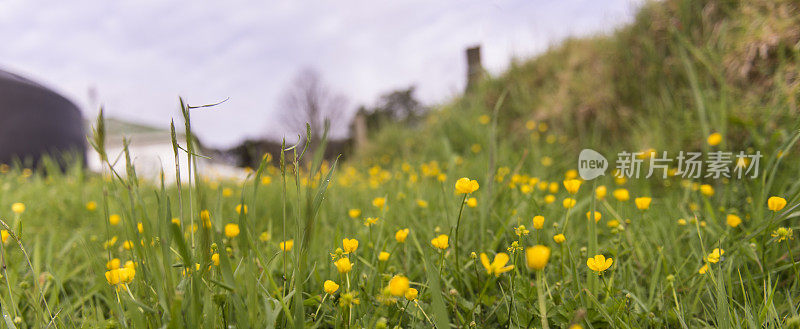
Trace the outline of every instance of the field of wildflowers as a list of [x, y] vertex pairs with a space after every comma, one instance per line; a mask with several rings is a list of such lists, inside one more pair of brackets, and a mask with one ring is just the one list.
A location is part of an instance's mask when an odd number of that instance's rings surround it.
[[[688, 180], [672, 169], [666, 179], [629, 179], [609, 174], [590, 181], [581, 180], [576, 169], [578, 158], [559, 155], [564, 149], [562, 138], [536, 138], [548, 128], [531, 122], [531, 147], [541, 153], [536, 164], [526, 166], [512, 162], [514, 153], [493, 164], [493, 148], [472, 147], [468, 154], [419, 163], [383, 157], [370, 165], [328, 162], [289, 145], [279, 160], [266, 157], [244, 182], [216, 181], [195, 174], [190, 184], [137, 179], [133, 166], [101, 177], [75, 169], [63, 174], [56, 168], [40, 174], [24, 169], [1, 166], [2, 210], [2, 283], [0, 292], [4, 325], [10, 328], [83, 327], [170, 328], [286, 327], [351, 328], [588, 328], [739, 327], [780, 328], [798, 325], [798, 248], [793, 235], [799, 186], [778, 169], [782, 160], [798, 138], [798, 134], [768, 153], [762, 179]], [[103, 155], [103, 117], [95, 125], [92, 144]], [[176, 145], [176, 156], [182, 161], [195, 162], [191, 145]], [[708, 148], [723, 148], [719, 135], [704, 140]], [[478, 127], [489, 127], [493, 118], [472, 117]], [[656, 155], [647, 150], [640, 155], [643, 160]]]
[[[645, 6], [636, 22], [611, 37], [572, 41], [483, 84], [452, 103], [428, 113], [419, 128], [388, 125], [371, 138], [371, 148], [344, 161], [326, 161], [300, 146], [286, 145], [280, 158], [265, 157], [245, 181], [214, 180], [192, 171], [189, 184], [138, 179], [128, 154], [105, 154], [103, 120], [100, 116], [89, 139], [104, 161], [129, 163], [125, 172], [90, 173], [75, 167], [64, 173], [51, 164], [40, 171], [0, 165], [0, 260], [0, 326], [11, 328], [743, 328], [800, 328], [800, 248], [795, 237], [800, 199], [796, 67], [797, 6], [788, 1], [727, 2], [670, 0]], [[741, 152], [762, 154], [756, 177], [686, 177], [673, 162], [660, 174], [647, 178], [616, 175], [613, 156], [606, 174], [590, 181], [580, 178], [577, 154], [588, 147], [608, 155], [628, 150], [646, 165], [666, 151]], [[174, 145], [175, 155], [184, 164], [197, 162], [196, 145]], [[781, 31], [770, 43], [741, 31]], [[749, 49], [767, 49], [748, 64], [739, 61]], [[734, 160], [729, 172], [750, 167], [750, 159]], [[188, 140], [192, 139], [188, 109], [183, 108]], [[734, 74], [744, 67], [751, 71], [744, 77]]]

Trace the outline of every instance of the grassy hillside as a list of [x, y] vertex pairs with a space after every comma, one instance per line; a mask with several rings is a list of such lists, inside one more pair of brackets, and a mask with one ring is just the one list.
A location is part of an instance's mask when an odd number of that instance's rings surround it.
[[[471, 145], [483, 137], [473, 135], [480, 115], [491, 114], [501, 95], [507, 93], [497, 113], [499, 141], [513, 149], [524, 147], [530, 134], [525, 124], [530, 121], [548, 124], [548, 133], [564, 135], [573, 149], [591, 146], [616, 152], [623, 148], [631, 149], [684, 150], [701, 148], [704, 138], [714, 132], [723, 133], [727, 144], [736, 149], [773, 147], [793, 132], [798, 114], [800, 30], [800, 7], [794, 1], [701, 1], [669, 0], [648, 3], [639, 12], [634, 23], [621, 28], [611, 35], [569, 40], [535, 58], [514, 63], [506, 73], [489, 79], [475, 91], [451, 102], [434, 112], [421, 130], [388, 129], [377, 133], [375, 147], [365, 152], [367, 158], [386, 154], [408, 158], [418, 155], [427, 158], [450, 153], [467, 153]], [[413, 150], [396, 145], [414, 145]]]

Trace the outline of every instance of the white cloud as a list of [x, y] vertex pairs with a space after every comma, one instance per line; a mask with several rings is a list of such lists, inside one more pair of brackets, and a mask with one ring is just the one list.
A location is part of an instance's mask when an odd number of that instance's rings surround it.
[[33, 78], [60, 91], [83, 107], [87, 117], [97, 113], [89, 104], [88, 89], [94, 85], [109, 115], [166, 127], [171, 117], [178, 114], [177, 96], [181, 95], [192, 104], [212, 103], [230, 96], [230, 101], [216, 109], [195, 113], [193, 119], [205, 144], [228, 147], [245, 137], [286, 135], [277, 119], [278, 97], [297, 71], [306, 66], [316, 67], [334, 88], [350, 97], [352, 106], [373, 101], [380, 93], [416, 83], [421, 98], [428, 103], [443, 102], [462, 90], [465, 79], [464, 48], [482, 43], [484, 64], [492, 73], [501, 73], [512, 57], [530, 57], [563, 37], [609, 30], [630, 19], [638, 0], [586, 1], [511, 0], [499, 1], [355, 1], [237, 1], [215, 2], [181, 1], [46, 1], [12, 0], [0, 2], [0, 66]]

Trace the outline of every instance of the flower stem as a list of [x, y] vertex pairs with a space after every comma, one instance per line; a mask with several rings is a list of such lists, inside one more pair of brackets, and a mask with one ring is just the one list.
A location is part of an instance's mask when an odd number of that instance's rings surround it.
[[428, 322], [429, 323], [433, 325], [433, 323], [428, 316], [422, 307], [418, 304], [417, 300], [414, 300], [414, 304], [418, 307], [424, 316], [425, 318]]
[[794, 269], [795, 275], [796, 278], [800, 277], [800, 275], [797, 268], [797, 263], [796, 263], [793, 255], [791, 246], [789, 241], [791, 240], [787, 239], [785, 244], [786, 244], [787, 251], [789, 254], [793, 269]]
[[461, 203], [456, 225], [455, 231], [454, 248], [454, 253], [456, 265], [456, 272], [460, 271], [460, 266], [458, 254], [459, 250], [459, 229], [465, 202], [467, 197], [470, 194], [464, 194], [464, 196]]
[[543, 271], [538, 271], [536, 281], [539, 309], [540, 310], [541, 324], [543, 329], [549, 329], [547, 318], [546, 303], [544, 291], [544, 279], [545, 281], [544, 275], [545, 275]]
[[[587, 218], [589, 235], [588, 240], [588, 254], [590, 258], [597, 254], [597, 237], [595, 216], [596, 214], [596, 199], [595, 194], [596, 184], [596, 180], [594, 180], [592, 185], [592, 189], [590, 194], [591, 200], [591, 208], [589, 218]], [[587, 272], [587, 284], [589, 289], [592, 293], [596, 293], [597, 287], [597, 277], [590, 272]]]
[[767, 225], [762, 234], [761, 240], [762, 244], [761, 256], [762, 268], [762, 273], [767, 270], [766, 269], [766, 252], [767, 242], [768, 238], [767, 237], [770, 231], [771, 231], [771, 227], [775, 218], [775, 212], [772, 212], [771, 217]]
[[480, 304], [487, 289], [491, 284], [493, 284], [496, 279], [492, 276], [490, 276], [490, 279], [486, 281], [481, 291], [470, 312], [470, 317], [471, 315], [474, 321], [475, 319], [474, 315], [477, 308]]
[[318, 307], [314, 315], [313, 320], [316, 321], [320, 310], [322, 305], [323, 305], [329, 294], [326, 293], [318, 306]]

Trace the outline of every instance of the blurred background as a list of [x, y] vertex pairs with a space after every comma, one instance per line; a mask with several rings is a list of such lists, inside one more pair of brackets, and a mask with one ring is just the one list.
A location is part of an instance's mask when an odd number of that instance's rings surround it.
[[[10, 1], [0, 1], [0, 66], [8, 86], [0, 92], [1, 136], [0, 161], [28, 160], [29, 167], [43, 150], [70, 148], [66, 141], [82, 142], [76, 135], [76, 125], [86, 133], [101, 106], [105, 110], [111, 153], [121, 150], [123, 136], [129, 136], [138, 171], [154, 176], [160, 168], [174, 166], [168, 129], [171, 118], [180, 123], [179, 95], [190, 105], [222, 104], [192, 111], [192, 123], [203, 149], [214, 158], [207, 170], [225, 176], [242, 175], [239, 169], [251, 166], [267, 152], [274, 152], [282, 137], [293, 143], [307, 121], [319, 132], [326, 118], [331, 121], [331, 153], [350, 153], [379, 120], [405, 121], [412, 125], [423, 113], [460, 95], [468, 88], [469, 79], [501, 74], [517, 61], [528, 59], [571, 37], [610, 33], [620, 26], [631, 22], [641, 3], [635, 0], [579, 1], [259, 1], [206, 2], [186, 1]], [[88, 166], [97, 170], [100, 166], [89, 150]], [[58, 115], [78, 109], [81, 117]], [[16, 84], [27, 85], [27, 93], [12, 88]], [[41, 103], [47, 94], [58, 100]], [[44, 137], [34, 140], [24, 134]]]

